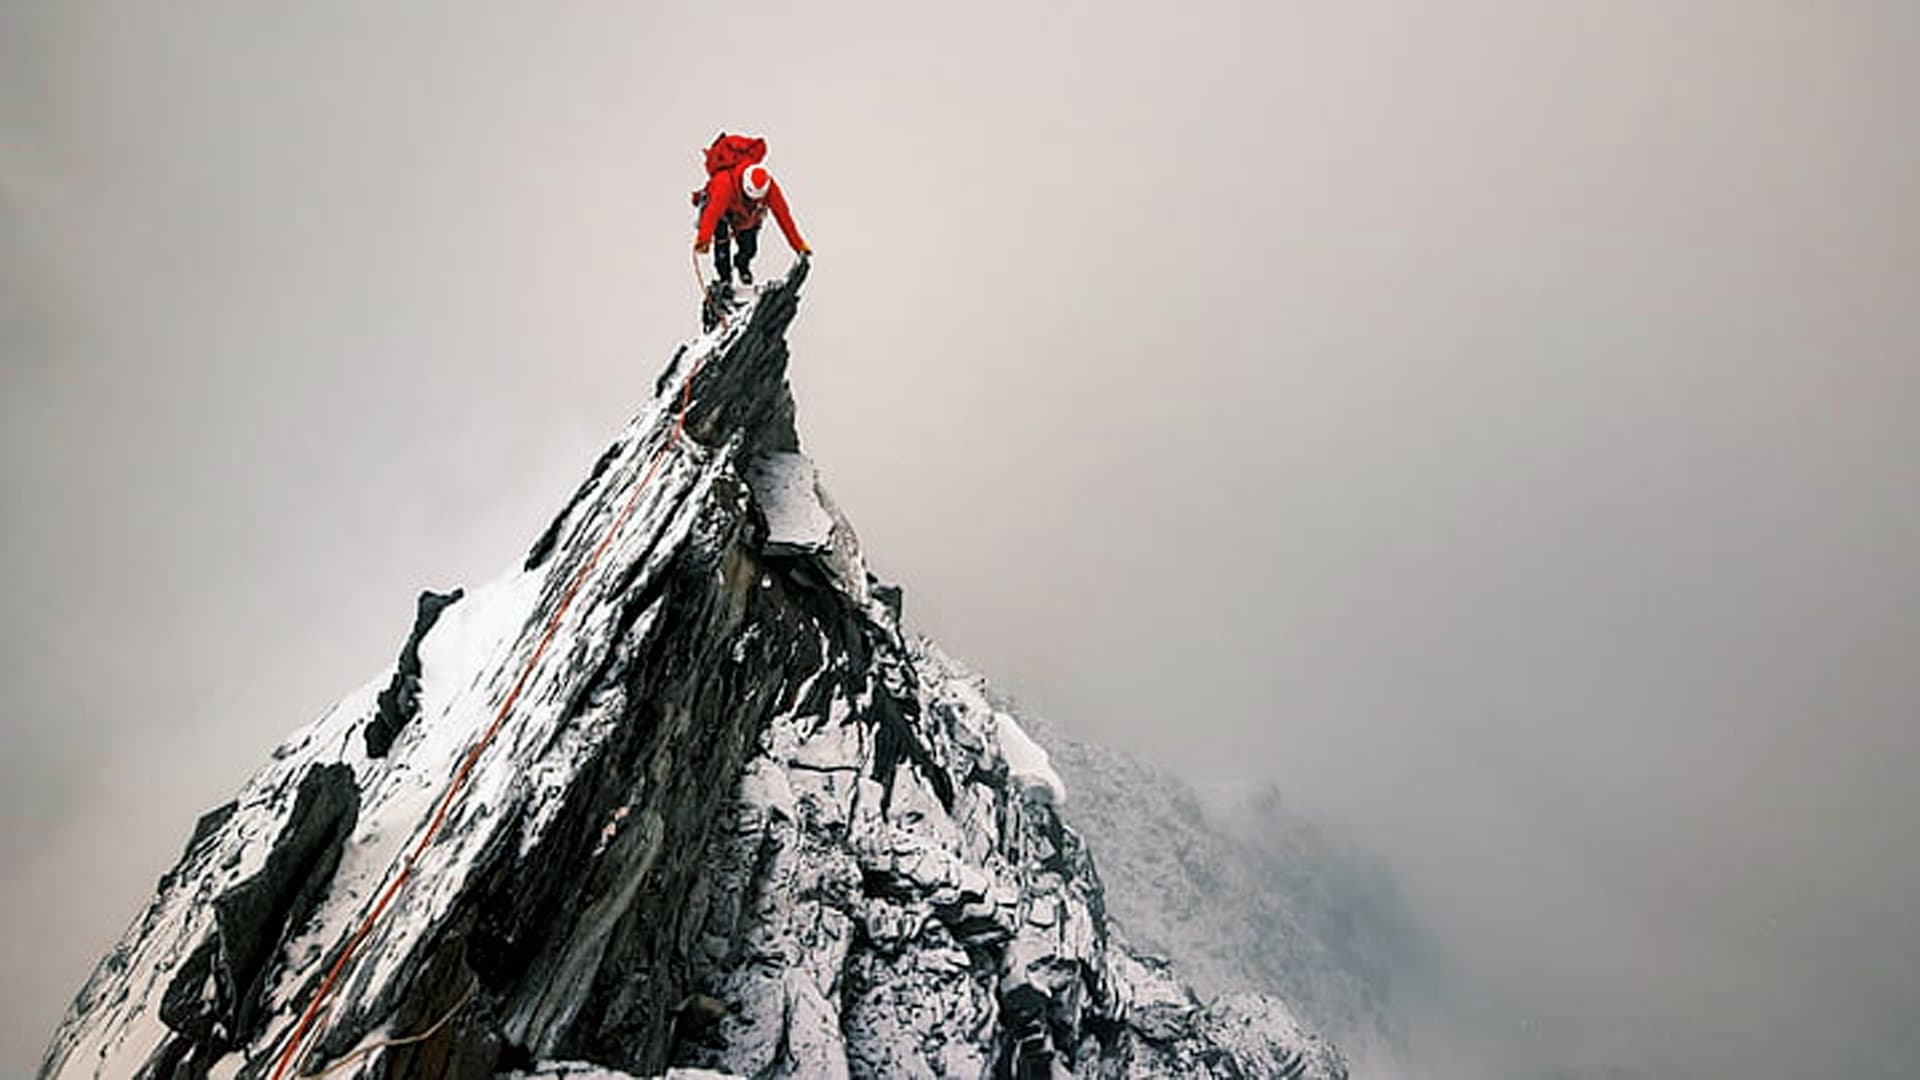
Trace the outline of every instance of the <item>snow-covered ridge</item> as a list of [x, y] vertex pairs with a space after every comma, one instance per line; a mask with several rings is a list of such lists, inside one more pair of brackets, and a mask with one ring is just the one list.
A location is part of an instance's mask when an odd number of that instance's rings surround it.
[[[207, 815], [149, 907], [83, 988], [46, 1054], [43, 1076], [269, 1077], [309, 1016], [291, 1071], [339, 1076], [660, 1075], [674, 1067], [758, 1076], [1033, 1075], [1345, 1075], [1337, 1052], [1302, 1032], [1278, 1003], [1204, 1007], [1163, 968], [1130, 956], [1112, 937], [1091, 858], [1057, 813], [1067, 794], [1043, 752], [967, 673], [899, 629], [897, 592], [869, 575], [852, 530], [799, 453], [784, 363], [805, 263], [715, 330], [682, 346], [662, 376], [655, 399], [623, 431], [521, 566], [418, 621], [399, 662], [284, 743], [231, 804]], [[421, 846], [451, 781], [496, 722], [430, 841]], [[350, 954], [329, 994], [319, 989], [343, 951]]]
[[[214, 933], [213, 899], [259, 872], [287, 820], [298, 779], [320, 763], [350, 766], [361, 800], [357, 833], [342, 852], [327, 902], [283, 947], [264, 998], [275, 1019], [256, 1041], [263, 1048], [279, 1042], [313, 986], [321, 960], [330, 957], [391, 877], [456, 769], [530, 659], [580, 565], [609, 531], [627, 495], [672, 436], [679, 395], [662, 392], [630, 423], [609, 450], [606, 462], [554, 525], [560, 540], [551, 559], [507, 573], [445, 610], [420, 647], [423, 672], [416, 715], [383, 759], [368, 758], [360, 734], [384, 675], [340, 702], [276, 749], [269, 764], [246, 783], [219, 831], [197, 840], [140, 922], [84, 988], [46, 1059], [46, 1074], [133, 1076], [172, 1038], [158, 1007], [170, 972], [194, 946]], [[693, 531], [705, 498], [728, 459], [685, 439], [664, 459], [576, 599], [554, 628], [554, 641], [532, 673], [500, 742], [478, 760], [440, 841], [428, 849], [388, 914], [365, 943], [340, 996], [351, 1003], [389, 984], [402, 969], [417, 963], [421, 944], [441, 923], [480, 854], [509, 830], [523, 853], [537, 844], [559, 805], [556, 799], [606, 724], [606, 704], [584, 717], [569, 706], [580, 674], [599, 669], [616, 639], [611, 626], [623, 613], [620, 595], [660, 569]], [[739, 318], [680, 349], [662, 381], [679, 388], [693, 371], [740, 342], [752, 319]], [[630, 614], [642, 622], [658, 616], [655, 609]]]

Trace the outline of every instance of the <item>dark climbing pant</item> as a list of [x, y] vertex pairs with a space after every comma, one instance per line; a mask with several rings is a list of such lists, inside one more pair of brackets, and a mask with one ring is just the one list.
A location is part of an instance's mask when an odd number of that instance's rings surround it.
[[[735, 232], [723, 215], [717, 226], [714, 235], [714, 265], [716, 277], [723, 282], [731, 282], [733, 270], [737, 269], [744, 280], [750, 274], [750, 264], [757, 253], [759, 226]], [[730, 260], [730, 240], [737, 240], [737, 253], [733, 253]]]

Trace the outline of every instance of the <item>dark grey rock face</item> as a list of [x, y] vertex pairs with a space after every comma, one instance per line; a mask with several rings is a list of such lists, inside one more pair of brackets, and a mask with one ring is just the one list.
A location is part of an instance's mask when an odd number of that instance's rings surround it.
[[[46, 1056], [45, 1076], [272, 1077], [280, 1060], [346, 1077], [488, 1077], [513, 1068], [579, 1075], [587, 1063], [637, 1076], [693, 1064], [745, 1076], [1345, 1076], [1342, 1058], [1269, 999], [1205, 1006], [1166, 969], [1131, 955], [1111, 932], [1091, 854], [1060, 818], [1061, 787], [1041, 752], [971, 677], [899, 628], [899, 593], [868, 575], [850, 526], [822, 490], [794, 490], [796, 439], [784, 365], [804, 264], [728, 324], [680, 350], [657, 400], [628, 428], [516, 572], [417, 622], [393, 679], [378, 679], [282, 746], [226, 813], [207, 818], [151, 906], [81, 992]], [[754, 486], [750, 472], [780, 460], [786, 481]], [[366, 725], [391, 705], [397, 718], [376, 743]]]
[[160, 999], [159, 1017], [177, 1035], [161, 1053], [166, 1066], [154, 1069], [155, 1076], [198, 1077], [213, 1063], [256, 1035], [264, 1004], [262, 994], [268, 960], [316, 911], [359, 814], [359, 792], [350, 767], [337, 764], [314, 766], [303, 775], [285, 827], [273, 843], [262, 869], [213, 898], [213, 931], [185, 960]]

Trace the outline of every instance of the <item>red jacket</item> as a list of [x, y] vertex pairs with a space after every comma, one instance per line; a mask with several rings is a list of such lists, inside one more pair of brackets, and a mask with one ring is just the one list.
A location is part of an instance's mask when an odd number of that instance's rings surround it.
[[778, 181], [770, 177], [767, 194], [763, 200], [748, 199], [739, 182], [737, 169], [717, 173], [711, 177], [705, 189], [706, 196], [696, 239], [696, 246], [707, 246], [711, 241], [723, 213], [734, 232], [759, 227], [769, 208], [791, 248], [797, 253], [808, 249], [798, 230]]
[[710, 179], [703, 190], [695, 193], [695, 203], [703, 206], [696, 242], [702, 248], [710, 243], [723, 213], [734, 231], [759, 227], [770, 208], [791, 248], [797, 252], [807, 251], [807, 246], [798, 231], [777, 181], [769, 177], [769, 190], [763, 200], [752, 200], [746, 196], [739, 181], [740, 170], [763, 161], [767, 150], [764, 139], [721, 133], [706, 151], [705, 162]]

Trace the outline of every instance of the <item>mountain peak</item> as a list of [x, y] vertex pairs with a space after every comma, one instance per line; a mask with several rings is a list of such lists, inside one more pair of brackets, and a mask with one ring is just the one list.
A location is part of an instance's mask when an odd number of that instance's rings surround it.
[[745, 1076], [1345, 1076], [1339, 1053], [1301, 1030], [1278, 1001], [1250, 996], [1203, 1005], [1163, 964], [1130, 954], [1110, 927], [1091, 855], [1057, 813], [1063, 791], [1044, 754], [973, 677], [900, 627], [898, 591], [870, 576], [851, 528], [800, 451], [784, 368], [806, 263], [674, 353], [651, 401], [621, 434], [515, 570], [473, 591], [423, 596], [396, 664], [288, 739], [231, 803], [205, 815], [150, 905], [84, 986], [49, 1048], [41, 1075], [162, 1078], [640, 1076], [682, 1067]]

